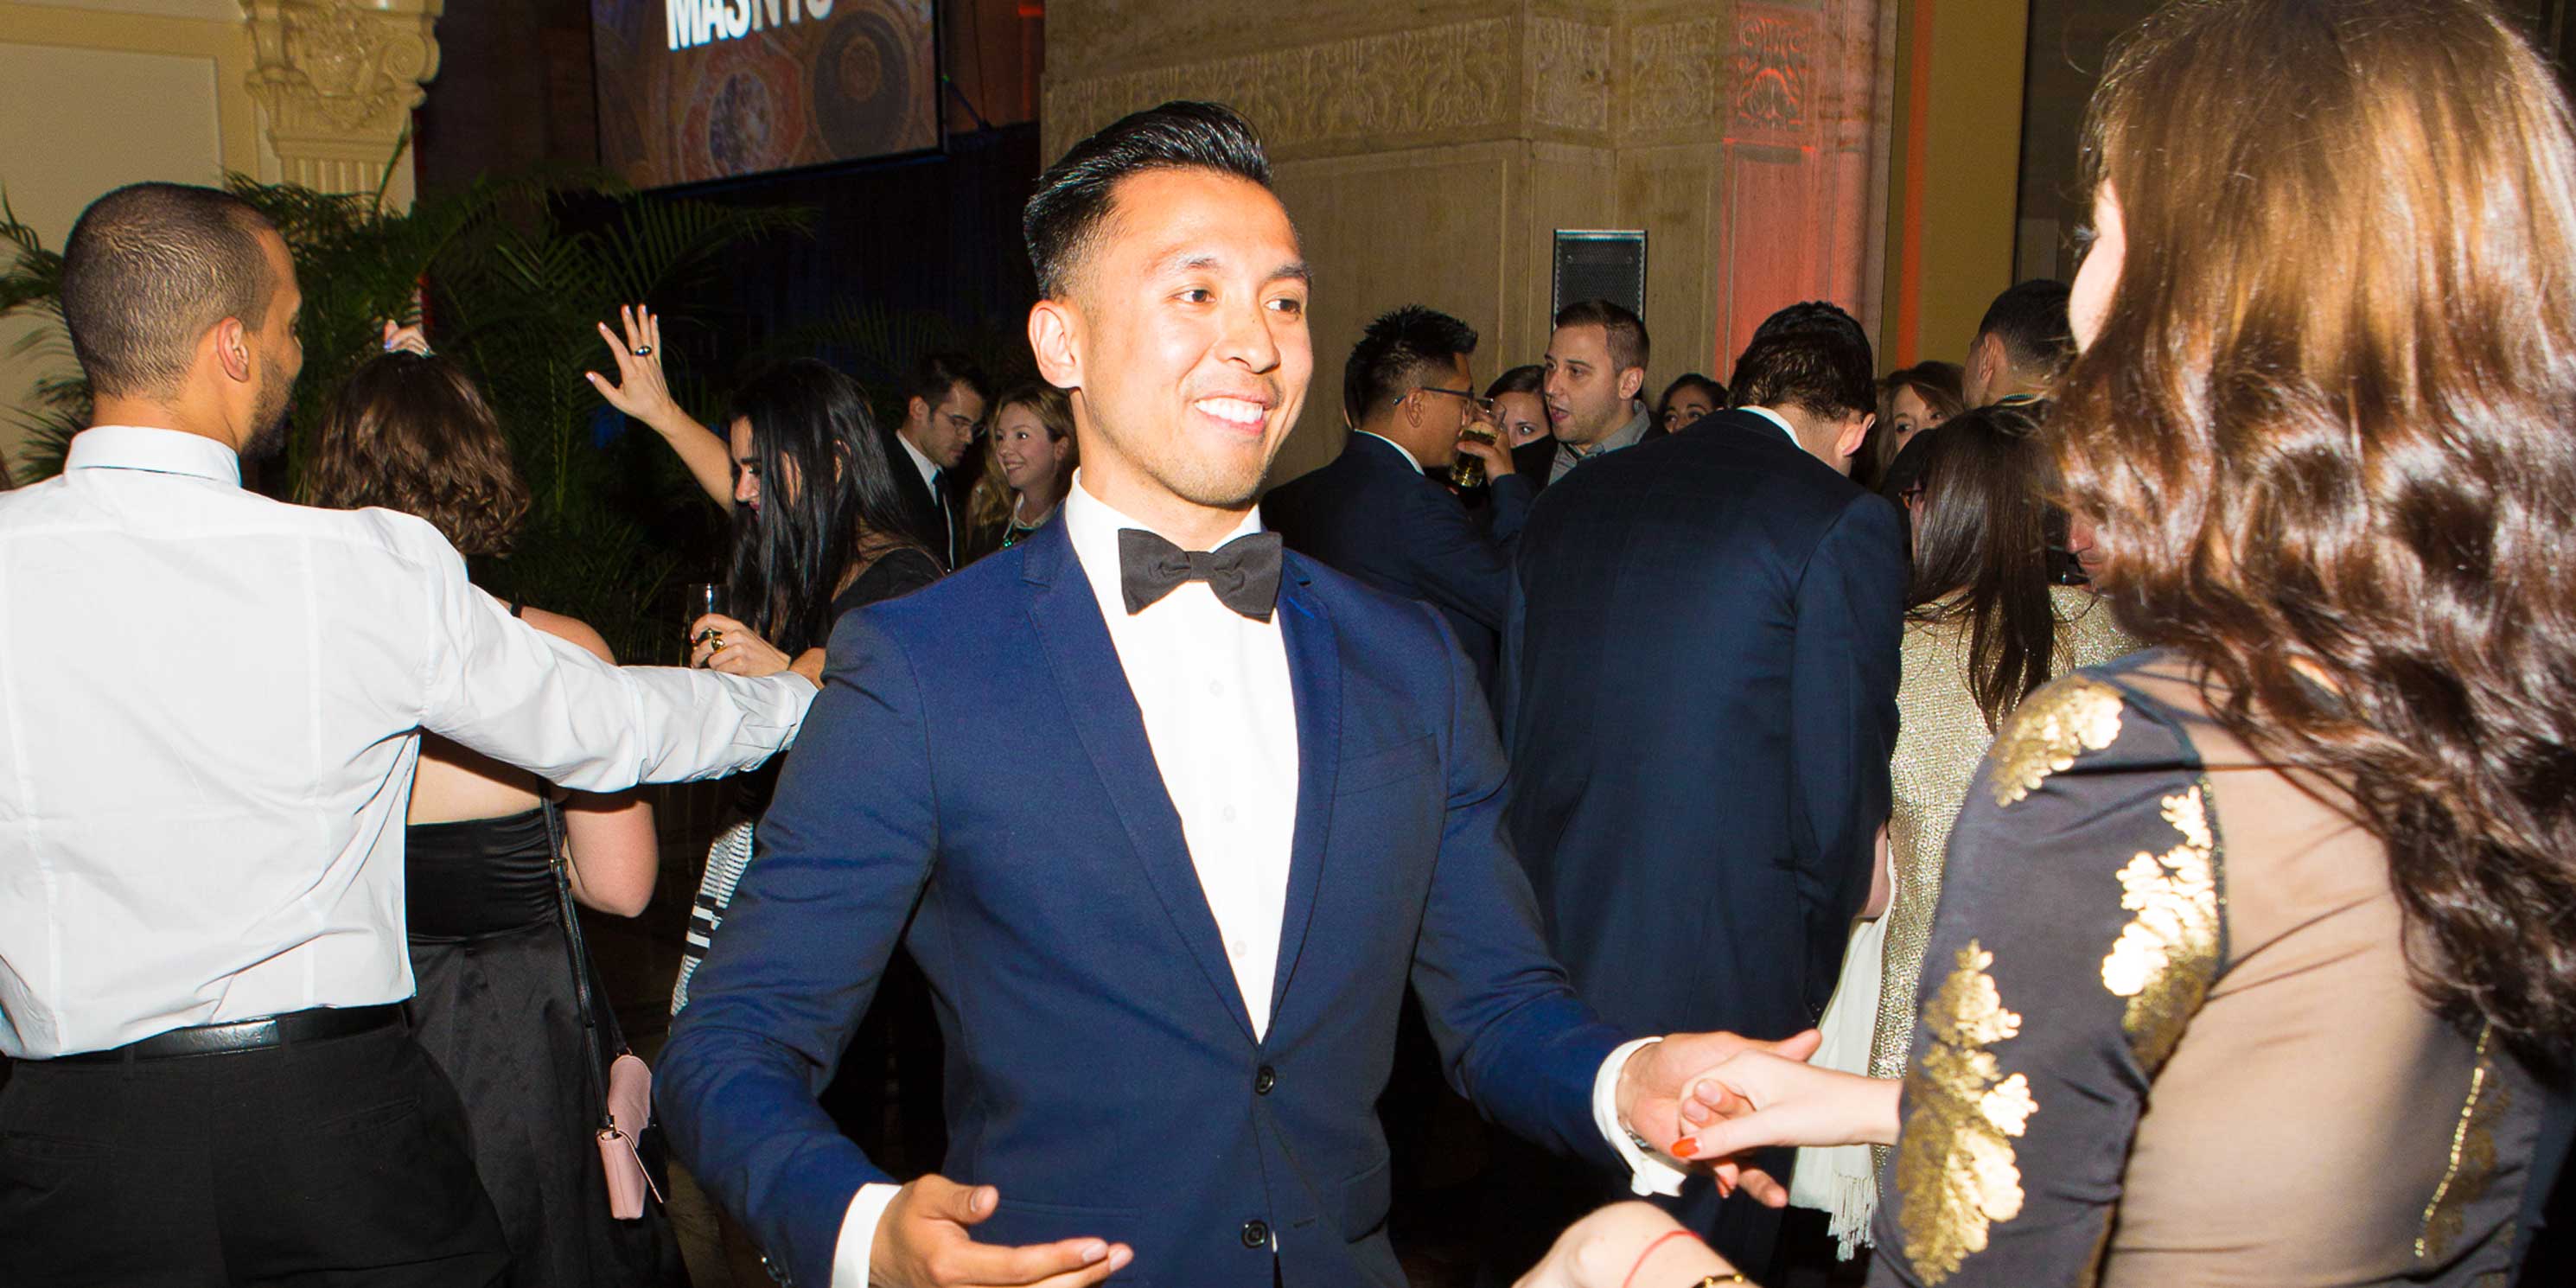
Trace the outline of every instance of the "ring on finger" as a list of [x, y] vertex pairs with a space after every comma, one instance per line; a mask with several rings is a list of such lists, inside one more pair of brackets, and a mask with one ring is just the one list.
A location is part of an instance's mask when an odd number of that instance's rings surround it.
[[632, 355], [640, 358], [651, 356], [654, 351], [652, 346], [648, 344], [634, 347], [632, 351]]

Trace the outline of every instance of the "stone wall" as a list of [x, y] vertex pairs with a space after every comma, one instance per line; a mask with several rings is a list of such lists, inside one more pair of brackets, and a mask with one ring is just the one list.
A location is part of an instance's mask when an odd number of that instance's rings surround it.
[[[1475, 365], [1480, 379], [1542, 355], [1547, 337], [1552, 231], [1562, 228], [1645, 228], [1648, 233], [1647, 323], [1656, 343], [1648, 390], [1690, 369], [1724, 377], [1752, 326], [1774, 308], [1804, 298], [1834, 298], [1877, 330], [1894, 0], [1269, 0], [1254, 7], [1186, 0], [1052, 0], [1042, 118], [1048, 157], [1123, 113], [1176, 97], [1212, 98], [1232, 104], [1262, 130], [1318, 280], [1313, 316], [1320, 389], [1336, 388], [1341, 361], [1369, 317], [1402, 303], [1421, 302], [1461, 315], [1487, 337]], [[1331, 459], [1342, 433], [1334, 398], [1313, 397], [1276, 475], [1286, 479]]]

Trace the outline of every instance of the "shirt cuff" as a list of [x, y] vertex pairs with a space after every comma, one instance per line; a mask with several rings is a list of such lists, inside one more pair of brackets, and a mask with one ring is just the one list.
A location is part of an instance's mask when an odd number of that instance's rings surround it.
[[[1596, 1075], [1592, 1104], [1595, 1125], [1629, 1169], [1631, 1191], [1640, 1196], [1656, 1195], [1677, 1196], [1688, 1174], [1641, 1145], [1619, 1120], [1617, 1105], [1618, 1077], [1631, 1056], [1643, 1048], [1663, 1040], [1659, 1036], [1628, 1041], [1613, 1050]], [[844, 1288], [836, 1276], [835, 1288]]]
[[874, 1234], [888, 1206], [900, 1191], [900, 1186], [881, 1183], [863, 1184], [851, 1200], [835, 1245], [830, 1288], [869, 1288]]

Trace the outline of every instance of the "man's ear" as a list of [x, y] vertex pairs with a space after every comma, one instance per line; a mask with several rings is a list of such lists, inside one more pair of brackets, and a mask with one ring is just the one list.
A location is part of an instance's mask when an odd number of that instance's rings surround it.
[[918, 425], [927, 424], [932, 414], [931, 405], [924, 399], [918, 396], [913, 396], [907, 402], [907, 423]]
[[247, 383], [253, 379], [258, 365], [251, 351], [251, 337], [249, 329], [237, 317], [225, 317], [211, 331], [216, 358], [226, 376], [234, 381]]
[[1991, 332], [1980, 337], [1974, 345], [1970, 360], [1978, 375], [1980, 383], [1991, 394], [2007, 370], [2003, 341], [1999, 335]]
[[1835, 449], [1839, 458], [1852, 458], [1861, 450], [1876, 419], [1875, 413], [1864, 413], [1856, 418], [1845, 421], [1835, 441]]
[[1619, 380], [1620, 398], [1633, 400], [1639, 396], [1646, 377], [1645, 369], [1640, 367], [1622, 369]]
[[1081, 318], [1078, 311], [1066, 302], [1043, 298], [1032, 307], [1028, 321], [1028, 337], [1040, 376], [1058, 389], [1072, 390], [1082, 388], [1081, 335]]

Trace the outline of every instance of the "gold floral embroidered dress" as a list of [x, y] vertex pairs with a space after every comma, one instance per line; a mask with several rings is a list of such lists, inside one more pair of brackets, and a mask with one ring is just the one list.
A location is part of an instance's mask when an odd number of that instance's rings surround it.
[[2502, 1283], [2541, 1104], [2535, 1084], [2500, 1044], [2434, 1016], [2409, 982], [2383, 847], [2336, 808], [2338, 788], [2266, 768], [2208, 719], [2202, 697], [2170, 654], [2146, 653], [2060, 679], [2022, 703], [1993, 745], [1951, 833], [1944, 888], [1930, 935], [1897, 1144], [1883, 1177], [1872, 1285], [2161, 1288]]

